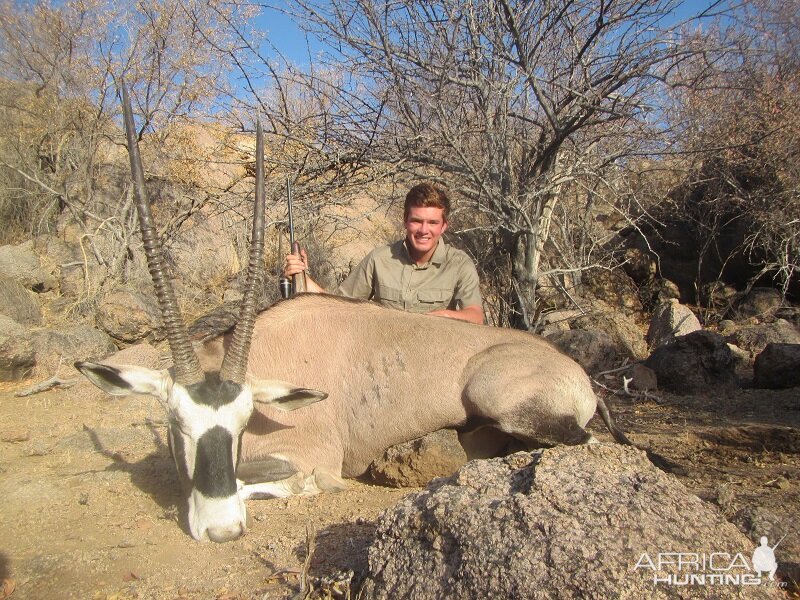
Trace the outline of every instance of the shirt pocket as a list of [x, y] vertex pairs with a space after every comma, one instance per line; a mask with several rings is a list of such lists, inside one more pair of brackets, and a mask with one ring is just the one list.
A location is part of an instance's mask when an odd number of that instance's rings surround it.
[[425, 312], [432, 310], [445, 309], [449, 307], [453, 296], [453, 290], [449, 289], [424, 289], [418, 291], [417, 298], [420, 306], [425, 307]]
[[402, 309], [403, 307], [402, 295], [400, 290], [386, 285], [378, 285], [373, 299], [382, 304], [393, 307]]

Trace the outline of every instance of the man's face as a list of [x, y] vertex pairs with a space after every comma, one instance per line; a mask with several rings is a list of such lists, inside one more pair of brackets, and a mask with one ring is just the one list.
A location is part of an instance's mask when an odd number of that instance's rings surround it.
[[423, 207], [411, 206], [405, 224], [407, 242], [409, 247], [409, 251], [414, 259], [418, 261], [422, 260], [426, 261], [430, 259], [437, 246], [440, 237], [447, 230], [447, 224], [444, 218], [442, 208], [432, 207]]

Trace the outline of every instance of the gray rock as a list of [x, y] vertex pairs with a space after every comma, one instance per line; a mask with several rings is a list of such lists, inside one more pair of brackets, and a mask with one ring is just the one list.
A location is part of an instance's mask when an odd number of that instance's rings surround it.
[[459, 443], [457, 431], [444, 429], [437, 431], [417, 439], [388, 448], [383, 456], [372, 463], [369, 468], [369, 476], [378, 483], [394, 487], [414, 487], [423, 486], [436, 477], [449, 476], [467, 462], [467, 455]]
[[0, 313], [4, 314], [18, 323], [26, 325], [40, 325], [42, 321], [42, 313], [37, 296], [26, 288], [17, 280], [7, 276], [0, 275]]
[[[660, 553], [683, 551], [709, 555], [713, 552], [741, 553], [749, 559], [756, 545], [725, 520], [717, 508], [692, 495], [678, 480], [656, 469], [639, 450], [610, 443], [575, 447], [562, 446], [532, 454], [522, 452], [500, 459], [470, 462], [449, 479], [434, 482], [423, 492], [410, 495], [379, 517], [375, 540], [369, 550], [369, 564], [363, 588], [364, 596], [378, 600], [401, 598], [418, 599], [527, 598], [558, 599], [587, 598], [619, 599], [662, 598], [743, 598], [740, 586], [676, 586], [654, 582], [654, 577], [686, 575], [665, 564], [656, 571], [648, 566], [657, 564]], [[747, 598], [780, 598], [780, 592], [774, 588], [748, 586]], [[754, 574], [748, 569], [736, 569], [737, 575]]]
[[752, 317], [761, 317], [773, 315], [783, 302], [783, 298], [781, 292], [773, 288], [757, 287], [752, 289], [735, 304], [734, 313], [738, 319], [744, 319]]
[[771, 323], [764, 323], [749, 325], [737, 328], [726, 335], [726, 341], [733, 344], [755, 356], [764, 350], [769, 343], [800, 344], [800, 332], [794, 325], [783, 319], [779, 319]]
[[545, 337], [557, 332], [568, 331], [571, 329], [570, 322], [574, 319], [582, 314], [581, 311], [574, 309], [556, 309], [542, 314], [540, 324], [539, 334]]
[[638, 294], [637, 284], [621, 269], [611, 271], [603, 269], [596, 269], [588, 272], [584, 277], [586, 283], [593, 297], [610, 304], [627, 313], [638, 313], [642, 311], [642, 306]]
[[32, 332], [31, 336], [36, 357], [36, 366], [35, 375], [41, 377], [48, 377], [54, 375], [61, 366], [70, 367], [75, 360], [83, 360], [100, 359], [117, 350], [116, 346], [108, 335], [94, 328], [84, 325], [77, 325], [68, 328], [60, 329], [45, 329]]
[[790, 344], [770, 343], [765, 348], [756, 358], [754, 364], [754, 375], [753, 386], [759, 388], [782, 389], [800, 386], [800, 344]]
[[53, 275], [43, 268], [39, 256], [35, 251], [32, 240], [18, 246], [8, 245], [0, 247], [0, 274], [14, 279], [27, 288], [39, 292], [47, 291], [54, 288], [56, 282]]
[[721, 281], [715, 281], [702, 286], [700, 296], [701, 300], [705, 306], [721, 309], [725, 309], [729, 308], [736, 298], [738, 294], [737, 290], [733, 286], [727, 285]]
[[546, 339], [556, 345], [559, 349], [581, 365], [587, 373], [594, 374], [617, 367], [621, 361], [620, 354], [625, 354], [625, 348], [620, 351], [615, 343], [609, 335], [602, 331], [570, 330], [557, 332], [546, 336]]
[[722, 336], [709, 331], [698, 331], [678, 337], [674, 343], [657, 348], [645, 362], [645, 366], [653, 370], [656, 374], [660, 388], [680, 394], [690, 394], [704, 392], [711, 388], [734, 386], [736, 384], [734, 356]]
[[646, 339], [651, 350], [675, 341], [676, 337], [688, 334], [702, 329], [700, 322], [691, 310], [673, 298], [657, 307], [651, 319]]
[[29, 330], [6, 315], [0, 315], [0, 381], [16, 381], [24, 378], [31, 373], [35, 363], [35, 354]]
[[626, 372], [626, 376], [632, 379], [631, 386], [636, 389], [642, 391], [656, 391], [658, 388], [658, 382], [657, 377], [654, 371], [640, 363], [636, 363]]
[[594, 300], [584, 315], [576, 318], [571, 325], [572, 329], [593, 330], [603, 331], [609, 335], [622, 355], [635, 360], [644, 359], [647, 355], [647, 345], [639, 327], [634, 319], [620, 312], [608, 304], [600, 300]]
[[625, 272], [636, 284], [640, 285], [653, 279], [657, 272], [657, 265], [656, 261], [651, 254], [638, 248], [633, 247], [626, 249], [624, 257], [625, 261], [622, 266]]
[[778, 563], [779, 571], [787, 579], [795, 582], [800, 581], [800, 524], [788, 504], [786, 510], [773, 510], [758, 506], [747, 506], [736, 512], [731, 520], [742, 532], [752, 540], [760, 540], [760, 536], [766, 536], [771, 547], [777, 545], [774, 550], [776, 562]]
[[98, 326], [112, 337], [123, 342], [136, 342], [147, 338], [160, 323], [160, 312], [154, 299], [137, 291], [121, 289], [105, 296], [98, 306], [96, 316]]

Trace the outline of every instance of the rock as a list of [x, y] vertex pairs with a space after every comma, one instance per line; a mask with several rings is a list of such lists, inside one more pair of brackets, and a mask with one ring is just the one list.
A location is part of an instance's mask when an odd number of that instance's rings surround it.
[[758, 506], [747, 506], [735, 513], [731, 520], [742, 532], [752, 540], [759, 540], [761, 536], [766, 536], [771, 547], [777, 545], [774, 551], [779, 573], [786, 579], [796, 582], [800, 580], [800, 534], [800, 529], [796, 515], [788, 508], [782, 511], [772, 510]]
[[17, 280], [7, 276], [0, 275], [0, 313], [4, 314], [20, 324], [29, 325], [40, 325], [42, 321], [42, 312], [36, 294], [28, 290]]
[[646, 338], [651, 350], [675, 341], [676, 337], [684, 335], [702, 329], [700, 322], [691, 310], [674, 299], [670, 300], [659, 305], [652, 316]]
[[700, 330], [677, 338], [674, 343], [659, 347], [651, 355], [644, 364], [655, 372], [661, 389], [665, 389], [680, 394], [689, 394], [706, 392], [710, 389], [736, 385], [734, 357], [721, 335], [712, 332]]
[[575, 319], [571, 326], [572, 329], [580, 329], [589, 331], [596, 330], [604, 331], [611, 337], [621, 355], [636, 360], [644, 359], [647, 355], [647, 347], [642, 331], [632, 318], [620, 312], [601, 300], [594, 300], [585, 314]]
[[596, 298], [621, 309], [627, 313], [638, 313], [642, 311], [642, 305], [639, 299], [637, 286], [629, 276], [621, 269], [611, 271], [603, 269], [591, 270], [584, 278], [592, 296]]
[[571, 329], [570, 322], [583, 313], [575, 309], [556, 309], [542, 314], [539, 333], [545, 337], [557, 332], [567, 331]]
[[[556, 345], [559, 349], [581, 365], [587, 373], [594, 374], [617, 367], [621, 361], [620, 353], [611, 337], [603, 331], [570, 330], [558, 332], [548, 335], [546, 339]], [[626, 353], [623, 348], [621, 354]]]
[[56, 281], [53, 275], [43, 268], [39, 257], [34, 250], [33, 241], [28, 241], [18, 246], [8, 245], [0, 246], [0, 274], [16, 280], [26, 288], [39, 292], [47, 291], [54, 288]]
[[645, 311], [652, 311], [659, 305], [672, 299], [680, 300], [680, 290], [676, 284], [668, 280], [660, 278], [656, 278], [646, 282], [639, 287], [638, 293]]
[[23, 379], [30, 374], [35, 364], [35, 354], [29, 330], [6, 315], [0, 315], [0, 381], [15, 381]]
[[434, 432], [418, 439], [394, 446], [388, 449], [380, 459], [376, 459], [369, 467], [369, 475], [378, 483], [394, 487], [416, 487], [423, 486], [436, 477], [449, 476], [466, 463], [467, 455], [458, 440], [457, 431], [444, 429]]
[[739, 320], [754, 317], [761, 317], [773, 315], [778, 308], [783, 304], [783, 298], [781, 292], [774, 288], [758, 287], [753, 288], [737, 302], [733, 310]]
[[156, 348], [146, 342], [133, 345], [113, 353], [103, 358], [102, 363], [114, 366], [135, 365], [157, 370], [167, 368], [172, 365], [172, 359], [168, 350], [164, 354]]
[[704, 285], [701, 289], [700, 299], [704, 306], [711, 308], [723, 309], [727, 310], [734, 301], [738, 294], [737, 290], [733, 286], [727, 285], [721, 281], [715, 281]]
[[626, 376], [632, 379], [631, 386], [636, 389], [642, 391], [656, 391], [658, 387], [657, 377], [654, 371], [640, 363], [636, 363], [627, 371]]
[[59, 367], [70, 367], [75, 360], [94, 360], [102, 358], [117, 350], [113, 340], [106, 334], [92, 327], [84, 325], [77, 325], [62, 329], [45, 329], [32, 332], [31, 336], [36, 358], [36, 365], [35, 376], [40, 377], [49, 377], [55, 374]]
[[635, 247], [626, 249], [624, 256], [625, 261], [622, 266], [625, 272], [636, 284], [640, 285], [653, 279], [657, 272], [657, 263], [650, 253], [644, 251]]
[[160, 324], [160, 313], [155, 300], [137, 291], [121, 289], [105, 296], [98, 306], [96, 316], [98, 326], [112, 337], [123, 342], [136, 342], [144, 339], [154, 331]]
[[790, 344], [770, 343], [765, 348], [756, 358], [754, 364], [754, 374], [753, 385], [757, 388], [782, 389], [800, 386], [800, 344]]
[[[673, 562], [654, 570], [661, 553], [683, 551], [708, 555], [714, 552], [741, 553], [749, 559], [756, 545], [725, 520], [717, 508], [696, 498], [676, 479], [656, 469], [638, 449], [613, 444], [598, 444], [572, 447], [562, 446], [534, 453], [519, 453], [500, 459], [472, 461], [447, 480], [437, 480], [420, 493], [410, 494], [378, 519], [375, 539], [368, 551], [368, 568], [361, 593], [376, 600], [402, 598], [419, 600], [449, 598], [625, 598], [741, 598], [740, 586], [692, 586], [690, 596], [685, 587], [653, 582], [655, 577], [682, 577], [688, 568], [678, 571]], [[780, 591], [766, 586], [748, 586], [748, 598], [780, 598]], [[734, 568], [738, 576], [754, 574], [748, 569]], [[693, 573], [706, 574], [699, 566]]]
[[800, 344], [800, 331], [792, 324], [782, 319], [778, 319], [772, 323], [764, 323], [742, 326], [726, 334], [726, 341], [739, 347], [754, 356], [762, 352], [769, 343]]

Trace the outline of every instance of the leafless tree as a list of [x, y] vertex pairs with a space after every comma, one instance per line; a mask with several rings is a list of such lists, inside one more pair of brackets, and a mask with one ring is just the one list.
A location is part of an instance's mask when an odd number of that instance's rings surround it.
[[[591, 264], [591, 255], [583, 255], [581, 264], [567, 264], [568, 251], [555, 249], [544, 272], [542, 258], [552, 234], [558, 204], [568, 191], [597, 189], [599, 176], [619, 167], [633, 149], [640, 153], [652, 152], [659, 115], [654, 107], [670, 70], [698, 49], [683, 44], [680, 30], [684, 24], [668, 16], [683, 3], [672, 0], [561, 0], [550, 2], [499, 0], [401, 0], [390, 2], [371, 0], [298, 1], [291, 10], [298, 22], [328, 45], [327, 57], [304, 80], [326, 104], [325, 136], [318, 140], [319, 148], [334, 148], [350, 164], [386, 166], [395, 178], [438, 180], [459, 195], [462, 212], [469, 211], [470, 228], [495, 250], [508, 253], [513, 305], [518, 325], [528, 327], [536, 302], [536, 289], [544, 276], [579, 270]], [[319, 76], [323, 63], [327, 73], [337, 72], [335, 80]]]
[[[97, 193], [98, 187], [109, 189], [108, 172], [122, 157], [122, 136], [117, 122], [119, 113], [117, 93], [120, 78], [124, 77], [132, 92], [141, 138], [147, 135], [153, 176], [167, 179], [186, 176], [190, 163], [198, 164], [204, 157], [192, 157], [197, 148], [184, 134], [189, 121], [207, 116], [219, 105], [219, 96], [229, 96], [230, 29], [221, 28], [215, 4], [188, 0], [131, 3], [112, 0], [71, 0], [61, 3], [27, 3], [3, 0], [0, 9], [0, 108], [4, 125], [0, 137], [0, 171], [3, 175], [2, 202], [5, 215], [19, 215], [26, 230], [45, 228], [66, 213], [89, 229], [94, 229], [111, 215], [125, 222], [125, 196], [110, 200]], [[244, 27], [253, 9], [227, 9], [228, 19]], [[175, 209], [187, 213], [197, 210], [201, 197]], [[20, 203], [29, 205], [30, 211], [18, 211]]]

